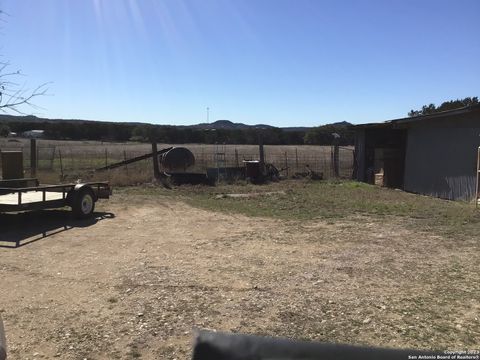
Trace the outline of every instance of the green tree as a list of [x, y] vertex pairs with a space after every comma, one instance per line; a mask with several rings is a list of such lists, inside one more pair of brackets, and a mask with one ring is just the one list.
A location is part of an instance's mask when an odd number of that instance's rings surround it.
[[131, 140], [136, 141], [146, 141], [147, 139], [148, 133], [147, 135], [148, 130], [147, 130], [146, 126], [142, 125], [138, 125], [132, 129], [131, 138]]
[[479, 104], [478, 97], [465, 97], [467, 98], [447, 101], [442, 103], [440, 106], [436, 107], [435, 104], [424, 105], [421, 110], [411, 110], [408, 114], [409, 117], [424, 115], [427, 115], [439, 112], [445, 111], [452, 110], [468, 106]]
[[334, 133], [335, 133], [341, 136], [338, 140], [339, 145], [352, 145], [354, 142], [354, 133], [353, 126], [340, 124], [341, 125], [332, 124], [313, 128], [311, 129], [305, 134], [304, 139], [305, 144], [318, 145], [332, 145], [334, 142]]
[[8, 125], [2, 124], [4, 125], [0, 125], [0, 137], [8, 137], [10, 133], [10, 129]]

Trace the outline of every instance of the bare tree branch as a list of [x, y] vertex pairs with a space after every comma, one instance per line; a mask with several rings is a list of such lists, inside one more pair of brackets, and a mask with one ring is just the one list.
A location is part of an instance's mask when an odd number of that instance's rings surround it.
[[31, 90], [26, 88], [13, 80], [19, 76], [25, 76], [19, 71], [14, 71], [6, 72], [7, 69], [10, 64], [4, 62], [0, 64], [0, 112], [7, 113], [10, 111], [20, 114], [25, 115], [21, 108], [27, 106], [37, 109], [41, 109], [31, 101], [35, 98], [47, 95], [48, 87], [47, 87], [49, 83], [42, 84]]
[[[48, 88], [47, 87], [48, 83], [42, 84], [33, 89], [27, 89], [24, 85], [20, 85], [18, 82], [14, 81], [20, 77], [26, 76], [19, 70], [11, 71], [8, 68], [12, 65], [7, 61], [0, 61], [0, 112], [7, 113], [10, 111], [19, 114], [26, 115], [21, 109], [26, 106], [37, 109], [42, 109], [31, 101], [38, 97], [47, 95]], [[4, 16], [10, 16], [2, 10], [0, 10], [0, 21], [5, 22]]]

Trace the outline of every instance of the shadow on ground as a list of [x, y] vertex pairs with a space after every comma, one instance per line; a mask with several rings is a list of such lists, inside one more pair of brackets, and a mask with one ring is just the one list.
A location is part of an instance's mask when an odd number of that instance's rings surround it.
[[115, 214], [103, 212], [95, 212], [91, 218], [79, 220], [74, 218], [71, 212], [66, 210], [43, 210], [39, 211], [13, 214], [0, 214], [0, 247], [13, 248], [17, 248], [48, 237], [55, 234], [69, 230], [73, 228], [82, 228], [92, 226], [102, 220], [114, 218]]

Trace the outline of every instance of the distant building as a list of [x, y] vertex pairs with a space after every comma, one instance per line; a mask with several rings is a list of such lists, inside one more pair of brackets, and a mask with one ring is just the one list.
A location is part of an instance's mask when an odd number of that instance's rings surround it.
[[27, 138], [43, 138], [44, 136], [44, 130], [30, 130], [23, 132], [23, 134], [22, 135]]
[[381, 123], [360, 125], [356, 126], [355, 154], [355, 176], [357, 180], [365, 182], [375, 183], [375, 173], [384, 173], [380, 177], [385, 186], [403, 189], [410, 192], [429, 195], [446, 199], [459, 200], [472, 200], [476, 193], [478, 147], [480, 146], [480, 105], [473, 105], [468, 107], [426, 115], [392, 120]]

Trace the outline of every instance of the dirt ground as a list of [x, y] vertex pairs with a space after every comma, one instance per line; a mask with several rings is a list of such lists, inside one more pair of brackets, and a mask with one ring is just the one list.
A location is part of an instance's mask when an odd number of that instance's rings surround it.
[[[39, 214], [1, 215], [0, 247], [0, 311], [5, 323], [10, 359], [189, 359], [195, 328], [201, 328], [331, 342], [394, 347], [457, 349], [477, 349], [480, 336], [480, 308], [478, 239], [463, 240], [453, 245], [451, 240], [430, 233], [412, 230], [403, 219], [392, 217], [355, 216], [334, 220], [285, 221], [219, 213], [194, 208], [175, 198], [159, 196], [154, 198], [123, 195], [101, 204], [95, 220], [79, 222], [71, 220], [68, 213], [57, 211]], [[18, 241], [21, 246], [14, 247], [6, 241]]]

